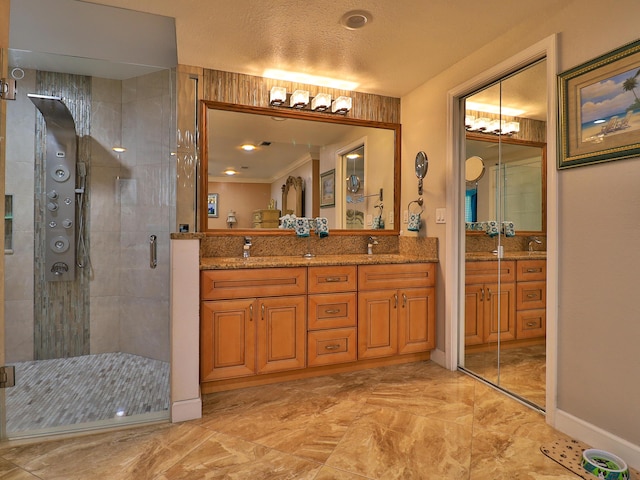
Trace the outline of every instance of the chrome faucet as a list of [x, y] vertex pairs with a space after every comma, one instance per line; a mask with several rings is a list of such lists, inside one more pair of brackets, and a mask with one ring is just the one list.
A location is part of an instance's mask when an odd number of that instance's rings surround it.
[[252, 237], [244, 237], [243, 254], [243, 258], [249, 258], [250, 256], [250, 249], [252, 245], [251, 238]]
[[378, 245], [378, 241], [376, 237], [374, 236], [369, 236], [368, 239], [367, 249], [367, 253], [368, 255], [372, 255], [373, 253], [373, 245]]
[[533, 252], [533, 245], [534, 243], [539, 245], [543, 243], [542, 242], [538, 237], [532, 236], [534, 237], [529, 237], [528, 248], [529, 252]]

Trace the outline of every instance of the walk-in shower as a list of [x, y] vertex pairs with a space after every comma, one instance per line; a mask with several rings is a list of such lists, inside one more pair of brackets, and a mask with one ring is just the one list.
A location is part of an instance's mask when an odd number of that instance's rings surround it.
[[[10, 68], [21, 67], [24, 73], [16, 100], [7, 105], [6, 194], [12, 196], [12, 250], [5, 252], [5, 364], [16, 366], [16, 386], [6, 390], [6, 431], [9, 438], [100, 428], [125, 423], [169, 419], [169, 236], [174, 223], [175, 197], [171, 132], [175, 130], [174, 71], [166, 69], [122, 79], [45, 71], [21, 66], [17, 57]], [[156, 237], [156, 268], [149, 267], [149, 237]], [[116, 145], [126, 150], [113, 151]]]

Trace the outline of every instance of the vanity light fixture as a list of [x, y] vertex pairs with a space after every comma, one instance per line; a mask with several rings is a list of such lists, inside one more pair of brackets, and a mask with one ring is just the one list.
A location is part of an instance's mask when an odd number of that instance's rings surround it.
[[270, 106], [281, 106], [285, 104], [287, 95], [286, 88], [282, 87], [274, 86], [270, 91]]
[[304, 90], [295, 90], [290, 97], [290, 107], [294, 108], [299, 109], [306, 107], [309, 103], [309, 92]]
[[331, 94], [325, 93], [320, 93], [314, 97], [311, 102], [311, 109], [314, 111], [318, 111], [323, 112], [327, 110], [331, 107], [331, 101], [332, 97]]
[[499, 135], [512, 135], [519, 132], [520, 128], [520, 123], [516, 121], [510, 121], [508, 122], [504, 120], [492, 119], [485, 117], [476, 118], [474, 115], [465, 115], [465, 126], [466, 130]]
[[340, 96], [334, 100], [332, 104], [332, 113], [345, 114], [352, 108], [352, 98], [345, 96]]
[[288, 96], [285, 87], [273, 87], [270, 91], [269, 102], [270, 106], [275, 107], [293, 108], [298, 110], [309, 109], [318, 112], [332, 113], [345, 115], [352, 107], [352, 97], [340, 96], [331, 102], [332, 96], [328, 93], [320, 93], [315, 96], [310, 98], [308, 91], [302, 90], [296, 90]]

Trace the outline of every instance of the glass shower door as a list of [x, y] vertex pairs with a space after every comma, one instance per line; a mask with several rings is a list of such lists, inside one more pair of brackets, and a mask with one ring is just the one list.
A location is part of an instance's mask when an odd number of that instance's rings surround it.
[[[16, 386], [6, 390], [6, 435], [9, 439], [107, 427], [120, 424], [169, 419], [169, 237], [172, 230], [175, 199], [172, 133], [175, 129], [174, 72], [163, 68], [136, 74], [123, 79], [54, 72], [28, 67], [19, 52], [9, 52], [10, 71], [20, 76], [18, 98], [7, 105], [6, 193], [12, 197], [12, 248], [4, 254], [5, 361], [16, 368]], [[44, 166], [47, 153], [61, 157], [67, 153], [45, 142], [48, 126], [42, 115], [26, 95], [30, 93], [59, 97], [73, 117], [77, 147], [76, 174], [67, 178], [62, 167], [60, 180], [72, 183], [71, 193], [62, 195], [47, 182], [52, 175]], [[43, 259], [48, 248], [58, 246], [45, 238], [47, 230], [62, 224], [74, 233], [74, 276], [62, 281], [52, 281]], [[60, 204], [76, 205], [74, 218], [57, 218]], [[157, 238], [157, 265], [150, 264], [150, 237]], [[68, 59], [51, 56], [48, 61], [68, 66]], [[106, 65], [101, 72], [120, 70]]]

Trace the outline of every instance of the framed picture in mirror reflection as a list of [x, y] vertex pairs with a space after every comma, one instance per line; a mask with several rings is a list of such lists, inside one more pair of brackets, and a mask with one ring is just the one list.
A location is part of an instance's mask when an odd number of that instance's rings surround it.
[[209, 193], [208, 196], [207, 208], [208, 212], [208, 217], [216, 218], [219, 216], [218, 213], [218, 194], [216, 193]]
[[335, 169], [320, 174], [320, 208], [335, 206]]

